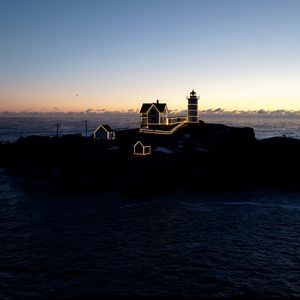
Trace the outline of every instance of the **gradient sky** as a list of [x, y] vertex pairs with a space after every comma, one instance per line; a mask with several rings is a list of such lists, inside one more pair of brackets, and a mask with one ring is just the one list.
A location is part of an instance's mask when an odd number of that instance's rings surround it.
[[300, 1], [296, 0], [244, 0], [180, 0], [125, 0], [81, 0], [0, 0], [0, 110], [75, 111], [90, 109], [127, 109], [140, 107], [142, 102], [151, 102], [157, 99], [167, 102], [170, 108], [186, 108], [186, 95], [194, 88], [200, 96], [200, 109], [215, 108], [250, 110], [257, 109], [300, 109]]

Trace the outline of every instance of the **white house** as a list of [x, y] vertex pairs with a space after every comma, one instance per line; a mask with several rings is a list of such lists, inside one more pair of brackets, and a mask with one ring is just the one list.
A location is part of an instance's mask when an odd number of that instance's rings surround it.
[[95, 139], [104, 140], [111, 140], [115, 139], [115, 133], [109, 125], [100, 125], [94, 132], [94, 137]]
[[172, 134], [187, 123], [199, 123], [198, 106], [198, 101], [200, 97], [195, 94], [197, 93], [193, 90], [187, 98], [188, 102], [187, 116], [169, 116], [169, 112], [166, 103], [159, 103], [159, 100], [155, 103], [143, 103], [140, 112], [140, 132], [154, 134]]
[[151, 146], [144, 146], [139, 140], [138, 142], [134, 144], [134, 155], [150, 155], [151, 153]]
[[168, 111], [167, 104], [165, 103], [159, 103], [158, 99], [156, 103], [144, 103], [141, 108], [140, 112], [141, 124], [141, 128], [148, 128], [149, 125], [166, 125], [168, 121]]

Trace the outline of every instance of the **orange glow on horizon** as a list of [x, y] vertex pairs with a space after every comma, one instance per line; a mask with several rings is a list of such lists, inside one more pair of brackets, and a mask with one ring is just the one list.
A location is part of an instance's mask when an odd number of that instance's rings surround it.
[[169, 110], [183, 110], [187, 109], [187, 102], [186, 97], [193, 87], [200, 97], [198, 106], [199, 110], [215, 109], [219, 108], [230, 111], [235, 110], [243, 110], [243, 111], [264, 109], [267, 110], [276, 110], [280, 109], [291, 110], [300, 110], [300, 90], [295, 83], [296, 77], [292, 80], [290, 80], [283, 86], [278, 86], [278, 82], [264, 81], [262, 77], [248, 85], [244, 80], [235, 85], [224, 82], [218, 82], [214, 85], [210, 82], [204, 82], [200, 86], [194, 83], [190, 84], [191, 88], [167, 87], [160, 88], [151, 86], [146, 89], [144, 85], [135, 90], [132, 86], [126, 89], [114, 89], [113, 92], [108, 88], [100, 92], [95, 88], [90, 90], [87, 86], [84, 90], [60, 90], [56, 92], [45, 90], [40, 88], [33, 91], [29, 88], [19, 90], [9, 89], [0, 90], [0, 111], [13, 111], [17, 112], [26, 111], [49, 112], [57, 111], [60, 112], [80, 112], [89, 110], [100, 111], [104, 110], [109, 111], [126, 111], [130, 110], [135, 111], [140, 109], [142, 103], [156, 102], [157, 98], [162, 103], [167, 103]]

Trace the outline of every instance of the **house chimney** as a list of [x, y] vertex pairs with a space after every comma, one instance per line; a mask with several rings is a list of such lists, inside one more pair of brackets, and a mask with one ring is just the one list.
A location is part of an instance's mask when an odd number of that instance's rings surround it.
[[159, 101], [157, 98], [157, 103], [158, 105]]

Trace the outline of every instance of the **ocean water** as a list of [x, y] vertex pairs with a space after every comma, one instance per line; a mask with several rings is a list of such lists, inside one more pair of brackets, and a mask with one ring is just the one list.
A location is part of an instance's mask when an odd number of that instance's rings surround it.
[[[85, 120], [88, 120], [88, 135], [91, 135], [96, 128], [101, 124], [109, 124], [114, 129], [139, 128], [139, 115], [135, 113], [104, 113], [100, 114], [66, 114], [62, 115], [58, 114], [48, 115], [10, 115], [0, 114], [0, 141], [16, 141], [20, 136], [37, 135], [43, 135], [56, 136], [56, 124], [60, 124], [59, 130], [58, 134], [80, 134], [85, 135]], [[200, 119], [209, 123], [219, 123], [231, 126], [238, 126], [242, 127], [246, 126], [254, 128], [256, 136], [259, 139], [285, 135], [289, 137], [300, 138], [300, 115], [294, 114], [281, 115], [263, 114], [210, 114], [200, 114]]]
[[188, 194], [181, 192], [173, 193], [167, 196], [145, 197], [133, 200], [111, 193], [100, 195], [61, 194], [47, 191], [40, 184], [26, 183], [20, 179], [12, 179], [2, 173], [0, 196], [0, 299], [33, 298], [108, 296], [188, 296], [199, 297], [244, 296], [300, 296], [300, 194], [272, 192], [213, 194], [208, 193]]
[[[293, 296], [300, 297], [300, 193], [265, 191], [220, 194], [175, 192], [162, 196], [142, 196], [137, 199], [126, 198], [113, 192], [105, 194], [78, 194], [55, 192], [44, 183], [30, 182], [7, 175], [4, 170], [0, 170], [0, 299], [106, 296], [183, 296], [206, 297], [237, 296]], [[43, 135], [56, 135], [55, 123], [61, 124], [59, 134], [76, 133], [85, 134], [85, 122], [87, 118], [89, 134], [101, 123], [108, 123], [115, 129], [138, 127], [138, 114], [103, 115], [96, 116], [34, 116], [0, 116], [0, 139], [13, 141], [22, 136], [34, 134]], [[284, 135], [300, 138], [300, 123], [297, 117], [207, 115], [201, 116], [206, 122], [253, 127], [258, 138]]]
[[206, 122], [223, 124], [231, 126], [251, 127], [255, 130], [255, 134], [258, 139], [268, 138], [276, 136], [280, 136], [284, 135], [288, 137], [295, 138], [300, 138], [300, 115], [296, 114], [279, 115], [265, 114], [203, 114], [200, 118]]
[[122, 113], [115, 114], [107, 113], [97, 115], [81, 114], [70, 115], [66, 114], [62, 115], [57, 114], [40, 116], [42, 115], [16, 115], [12, 116], [0, 115], [0, 141], [16, 141], [20, 136], [39, 135], [55, 136], [57, 132], [57, 123], [59, 125], [58, 135], [68, 134], [77, 134], [86, 135], [86, 128], [85, 121], [87, 120], [88, 135], [91, 135], [98, 126], [102, 124], [109, 124], [114, 130], [122, 129], [135, 128], [139, 127], [139, 118], [137, 114], [127, 113], [122, 114]]

